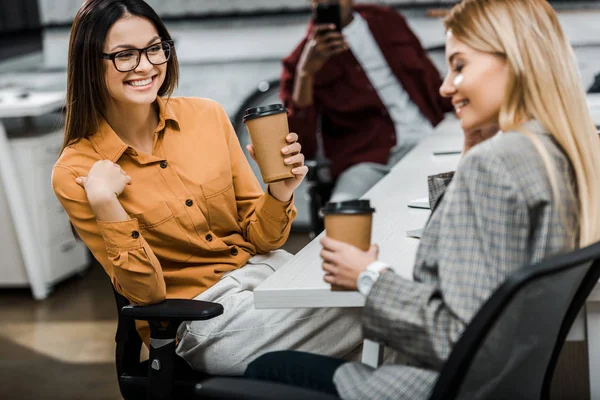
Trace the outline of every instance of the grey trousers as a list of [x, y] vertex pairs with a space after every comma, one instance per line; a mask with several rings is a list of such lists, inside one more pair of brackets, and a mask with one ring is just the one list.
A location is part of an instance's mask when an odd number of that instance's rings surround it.
[[255, 309], [253, 299], [253, 290], [276, 270], [290, 260], [292, 255], [279, 249], [266, 255], [256, 255], [242, 268], [226, 273], [216, 284], [194, 299], [218, 302], [224, 306], [224, 315], [205, 321], [187, 322], [181, 325], [178, 334], [180, 340], [176, 352], [189, 363], [194, 369], [220, 375], [242, 375], [249, 363], [264, 353], [279, 350], [296, 350], [355, 360], [359, 360], [362, 337], [360, 314], [361, 308], [287, 309]]
[[361, 197], [390, 171], [392, 167], [404, 157], [416, 144], [416, 141], [403, 145], [395, 149], [391, 152], [389, 160], [387, 164], [382, 164], [367, 162], [354, 165], [344, 171], [338, 178], [329, 201], [332, 202], [338, 202], [356, 199]]

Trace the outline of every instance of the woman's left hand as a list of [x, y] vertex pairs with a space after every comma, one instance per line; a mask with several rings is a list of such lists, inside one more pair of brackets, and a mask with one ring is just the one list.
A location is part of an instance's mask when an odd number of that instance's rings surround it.
[[377, 260], [379, 249], [377, 245], [372, 245], [368, 251], [363, 251], [356, 247], [349, 244], [326, 237], [321, 240], [322, 247], [321, 256], [323, 260], [323, 269], [326, 273], [324, 280], [329, 283], [351, 290], [356, 290], [358, 277], [373, 262]]
[[[285, 156], [284, 160], [285, 164], [293, 166], [292, 171], [294, 178], [269, 184], [269, 191], [272, 196], [281, 201], [289, 201], [291, 198], [294, 191], [300, 184], [308, 173], [308, 167], [304, 165], [304, 156], [301, 152], [301, 146], [298, 140], [298, 134], [291, 132], [286, 137], [286, 141], [290, 144], [281, 149], [281, 153]], [[253, 144], [247, 145], [247, 149], [252, 158], [255, 159]]]

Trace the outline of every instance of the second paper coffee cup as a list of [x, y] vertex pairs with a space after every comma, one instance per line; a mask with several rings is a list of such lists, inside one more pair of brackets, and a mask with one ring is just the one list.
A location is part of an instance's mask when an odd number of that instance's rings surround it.
[[[376, 210], [370, 206], [370, 200], [352, 200], [348, 201], [335, 203], [328, 203], [320, 210], [324, 216], [324, 221], [326, 236], [352, 245], [364, 251], [369, 250], [371, 243], [372, 219], [372, 215]], [[332, 284], [332, 290], [342, 290], [342, 289]]]
[[280, 104], [271, 105], [247, 109], [242, 120], [246, 124], [255, 152], [256, 161], [259, 167], [263, 181], [266, 183], [271, 183], [293, 178], [294, 174], [291, 172], [292, 166], [285, 165], [284, 159], [289, 156], [281, 154], [281, 149], [288, 144], [285, 138], [289, 133], [287, 114], [287, 109]]

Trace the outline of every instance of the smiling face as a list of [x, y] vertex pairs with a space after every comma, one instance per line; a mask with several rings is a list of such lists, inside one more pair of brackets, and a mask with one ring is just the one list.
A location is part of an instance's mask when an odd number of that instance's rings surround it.
[[502, 58], [492, 54], [479, 51], [467, 45], [456, 38], [449, 31], [446, 42], [446, 52], [449, 71], [440, 89], [440, 94], [444, 97], [451, 98], [457, 116], [460, 120], [464, 132], [487, 128], [498, 123], [500, 109], [504, 101], [506, 89], [509, 77], [509, 70], [507, 62]]
[[[127, 72], [118, 71], [111, 60], [105, 60], [105, 80], [110, 100], [122, 106], [135, 105], [151, 105], [155, 100], [159, 90], [165, 79], [168, 64], [155, 65], [151, 64], [145, 54], [142, 52], [139, 65], [134, 70]], [[161, 43], [156, 27], [148, 19], [128, 15], [118, 20], [109, 30], [105, 40], [104, 53], [112, 53], [133, 48], [141, 49], [153, 44]]]

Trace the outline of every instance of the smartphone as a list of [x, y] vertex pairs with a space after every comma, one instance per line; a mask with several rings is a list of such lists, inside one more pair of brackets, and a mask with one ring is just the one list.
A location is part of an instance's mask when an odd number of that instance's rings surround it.
[[335, 25], [335, 29], [340, 33], [342, 29], [341, 24], [341, 15], [339, 2], [335, 1], [328, 1], [330, 2], [318, 3], [314, 10], [314, 19], [316, 24], [331, 24]]

